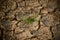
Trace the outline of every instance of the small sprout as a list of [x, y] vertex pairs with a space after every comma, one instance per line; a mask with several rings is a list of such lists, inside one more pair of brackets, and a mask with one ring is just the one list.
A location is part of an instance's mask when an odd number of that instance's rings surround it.
[[30, 24], [34, 22], [35, 20], [36, 19], [30, 17], [26, 19], [26, 22]]

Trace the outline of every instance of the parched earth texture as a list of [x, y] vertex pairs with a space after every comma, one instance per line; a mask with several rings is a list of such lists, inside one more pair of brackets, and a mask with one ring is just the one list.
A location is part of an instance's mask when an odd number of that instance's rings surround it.
[[0, 0], [0, 40], [60, 40], [60, 0]]

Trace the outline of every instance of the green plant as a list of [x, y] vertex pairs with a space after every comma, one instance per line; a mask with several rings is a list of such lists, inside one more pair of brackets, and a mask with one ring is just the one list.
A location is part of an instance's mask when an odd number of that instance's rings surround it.
[[36, 20], [34, 18], [30, 17], [25, 20], [25, 21], [30, 24], [34, 22]]

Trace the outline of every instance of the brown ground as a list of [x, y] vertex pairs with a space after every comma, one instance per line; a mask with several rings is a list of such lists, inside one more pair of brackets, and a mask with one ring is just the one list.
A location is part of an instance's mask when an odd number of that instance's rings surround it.
[[58, 0], [0, 0], [0, 40], [60, 40], [60, 5], [59, 7], [60, 1]]

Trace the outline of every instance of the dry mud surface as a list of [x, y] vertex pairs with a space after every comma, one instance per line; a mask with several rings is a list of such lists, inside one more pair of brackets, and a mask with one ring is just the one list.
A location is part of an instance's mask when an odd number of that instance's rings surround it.
[[0, 0], [0, 40], [60, 40], [60, 5], [59, 7], [60, 1], [58, 0]]

